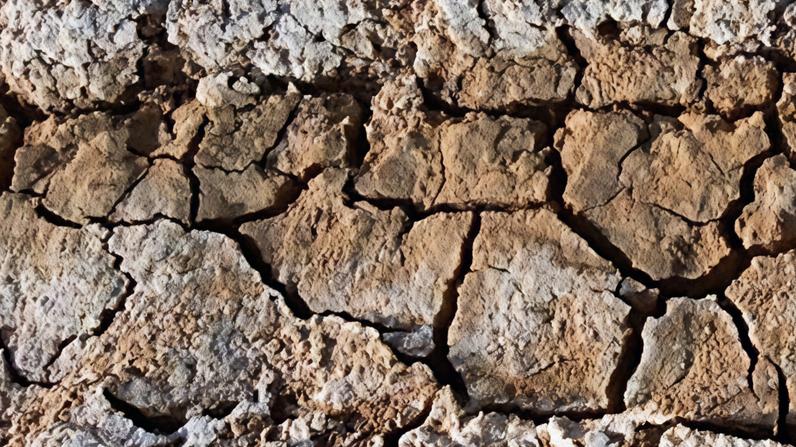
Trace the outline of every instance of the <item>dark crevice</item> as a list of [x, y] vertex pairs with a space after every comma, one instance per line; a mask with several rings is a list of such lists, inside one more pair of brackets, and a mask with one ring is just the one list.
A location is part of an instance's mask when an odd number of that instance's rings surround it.
[[789, 391], [787, 385], [787, 379], [781, 367], [772, 361], [777, 372], [778, 380], [778, 396], [779, 408], [776, 428], [777, 433], [775, 438], [778, 442], [792, 444], [796, 443], [796, 427], [790, 426], [788, 418], [790, 407], [790, 400]]
[[380, 210], [386, 211], [398, 208], [404, 212], [410, 221], [416, 222], [435, 214], [446, 213], [477, 212], [510, 212], [539, 209], [545, 206], [545, 203], [529, 203], [519, 206], [500, 204], [491, 204], [479, 202], [456, 204], [447, 203], [437, 204], [428, 207], [415, 203], [409, 199], [387, 198], [378, 198], [365, 196], [356, 189], [356, 177], [350, 177], [343, 187], [344, 201], [347, 207], [355, 207], [357, 203], [366, 203]]
[[204, 117], [202, 122], [188, 145], [188, 150], [183, 157], [181, 165], [185, 174], [188, 179], [191, 193], [189, 217], [189, 222], [195, 225], [200, 203], [201, 187], [200, 182], [193, 170], [195, 164], [195, 156], [199, 150], [199, 146], [204, 137], [206, 127], [208, 123], [207, 117]]
[[385, 447], [398, 447], [400, 439], [403, 435], [422, 426], [430, 415], [433, 405], [434, 396], [432, 396], [424, 407], [422, 412], [412, 421], [400, 428], [395, 429], [385, 434], [383, 438]]
[[56, 353], [50, 357], [50, 358], [42, 368], [43, 370], [47, 370], [49, 368], [57, 361], [64, 349], [70, 345], [74, 341], [78, 338], [74, 335], [70, 335], [70, 336], [60, 342], [56, 350]]
[[187, 422], [185, 416], [171, 415], [147, 415], [142, 410], [116, 396], [110, 391], [104, 388], [103, 395], [110, 405], [112, 409], [121, 413], [136, 426], [150, 433], [161, 435], [170, 435], [174, 433]]
[[643, 350], [643, 345], [642, 332], [647, 316], [637, 311], [631, 307], [631, 309], [626, 321], [628, 328], [622, 344], [622, 351], [617, 361], [617, 365], [612, 373], [606, 390], [606, 394], [608, 398], [608, 406], [607, 408], [609, 413], [621, 413], [627, 409], [624, 400], [624, 394], [626, 390], [630, 379], [635, 372], [640, 363]]
[[736, 328], [741, 346], [747, 355], [750, 361], [747, 377], [747, 384], [750, 390], [755, 390], [753, 379], [759, 356], [759, 352], [751, 340], [749, 334], [749, 327], [740, 309], [729, 299], [723, 293], [716, 298], [719, 305], [731, 318]]
[[78, 229], [82, 227], [80, 224], [70, 221], [64, 218], [52, 211], [45, 207], [43, 204], [39, 203], [35, 208], [35, 211], [38, 217], [41, 218], [51, 224], [57, 226]]
[[314, 314], [304, 300], [299, 296], [295, 286], [289, 284], [285, 284], [279, 281], [270, 265], [265, 262], [255, 241], [251, 238], [241, 233], [237, 227], [221, 224], [222, 225], [206, 222], [200, 222], [195, 227], [196, 229], [210, 231], [222, 234], [235, 241], [238, 245], [240, 251], [248, 263], [254, 270], [258, 272], [263, 283], [280, 293], [288, 306], [296, 317], [303, 320], [309, 319]]
[[223, 419], [232, 413], [238, 404], [238, 402], [230, 401], [220, 401], [222, 402], [217, 402], [211, 407], [203, 410], [202, 414], [219, 420]]
[[127, 284], [124, 292], [113, 306], [104, 308], [99, 315], [99, 323], [91, 332], [91, 336], [99, 336], [105, 333], [113, 322], [118, 313], [124, 310], [130, 296], [136, 291], [137, 283], [133, 276], [122, 269], [121, 264], [123, 260], [121, 256], [111, 251], [107, 246], [107, 241], [105, 244], [105, 251], [111, 255], [114, 259], [114, 269], [122, 274], [126, 279]]
[[561, 117], [566, 115], [572, 108], [571, 104], [565, 102], [553, 103], [538, 106], [529, 104], [510, 104], [501, 109], [480, 108], [476, 109], [463, 107], [448, 102], [436, 95], [434, 91], [424, 84], [422, 80], [418, 80], [418, 86], [423, 98], [423, 110], [438, 118], [462, 119], [469, 113], [481, 113], [493, 118], [503, 117], [526, 118], [537, 120], [547, 124], [557, 121]]
[[449, 350], [449, 331], [458, 309], [459, 290], [467, 274], [471, 272], [471, 267], [473, 259], [473, 247], [481, 227], [481, 214], [476, 212], [472, 216], [472, 222], [460, 250], [461, 261], [449, 283], [447, 288], [443, 295], [443, 304], [439, 312], [435, 317], [433, 331], [434, 349], [427, 358], [426, 362], [431, 369], [437, 381], [442, 385], [449, 385], [453, 391], [463, 398], [469, 399], [466, 385], [461, 375], [454, 367], [448, 358]]
[[367, 103], [362, 108], [363, 113], [362, 116], [361, 124], [358, 128], [356, 139], [353, 140], [353, 148], [352, 153], [353, 159], [352, 165], [354, 169], [358, 169], [362, 167], [365, 159], [371, 148], [367, 133], [366, 127], [372, 118], [373, 114], [371, 104]]
[[49, 114], [33, 105], [31, 105], [21, 100], [16, 93], [9, 91], [6, 86], [0, 84], [0, 105], [5, 109], [8, 114], [16, 120], [22, 131], [35, 122], [45, 120]]
[[704, 431], [749, 440], [773, 440], [770, 427], [766, 426], [760, 426], [753, 424], [741, 424], [731, 425], [707, 421], [698, 421], [681, 418], [673, 418], [672, 424], [679, 424], [694, 430]]

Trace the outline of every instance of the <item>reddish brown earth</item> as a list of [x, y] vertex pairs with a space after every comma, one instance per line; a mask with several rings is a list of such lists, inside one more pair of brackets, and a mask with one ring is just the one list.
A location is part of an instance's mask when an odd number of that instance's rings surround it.
[[672, 446], [774, 447], [796, 443], [796, 5], [781, 0], [482, 0], [3, 0], [0, 11], [0, 446], [446, 446], [565, 447]]

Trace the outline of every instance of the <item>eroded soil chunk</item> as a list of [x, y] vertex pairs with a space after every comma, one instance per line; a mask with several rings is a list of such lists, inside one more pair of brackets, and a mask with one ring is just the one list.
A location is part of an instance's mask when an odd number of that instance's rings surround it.
[[503, 404], [542, 413], [566, 411], [596, 411], [607, 407], [609, 382], [623, 349], [629, 307], [612, 294], [620, 280], [618, 272], [606, 261], [595, 254], [582, 239], [562, 224], [553, 213], [544, 210], [509, 213], [485, 213], [474, 245], [472, 266], [459, 290], [458, 310], [449, 333], [450, 361], [462, 375], [471, 399], [478, 405]]
[[547, 150], [542, 147], [547, 128], [541, 123], [530, 119], [505, 117], [493, 118], [482, 113], [471, 113], [460, 119], [447, 118], [443, 115], [425, 110], [422, 97], [411, 76], [385, 87], [374, 100], [374, 115], [368, 126], [368, 139], [372, 146], [365, 159], [363, 169], [356, 181], [356, 190], [370, 198], [407, 201], [423, 208], [445, 205], [461, 208], [483, 205], [507, 207], [526, 207], [544, 202], [547, 198], [550, 170], [547, 158]]
[[438, 213], [414, 222], [398, 208], [382, 210], [363, 202], [351, 203], [342, 190], [348, 176], [346, 171], [329, 169], [311, 181], [308, 190], [284, 213], [276, 217], [243, 224], [240, 231], [256, 243], [265, 262], [272, 267], [278, 280], [297, 292], [313, 312], [338, 312], [398, 329], [411, 331], [433, 324], [443, 304], [444, 296], [460, 264], [464, 239], [469, 230], [472, 218], [469, 213]]
[[784, 375], [786, 382], [788, 394], [790, 396], [786, 422], [790, 430], [796, 425], [796, 364], [793, 357], [796, 350], [796, 341], [790, 335], [796, 325], [796, 300], [794, 292], [794, 274], [796, 274], [796, 252], [791, 251], [774, 257], [755, 257], [749, 267], [727, 290], [726, 295], [741, 311], [744, 319], [749, 327], [749, 337], [760, 354], [778, 366]]
[[699, 300], [676, 298], [668, 301], [666, 314], [659, 318], [648, 318], [643, 330], [643, 350], [639, 366], [627, 385], [624, 398], [627, 406], [648, 414], [650, 419], [659, 423], [677, 418], [747, 429], [772, 428], [777, 420], [778, 408], [778, 383], [776, 370], [771, 362], [761, 355], [754, 364], [742, 346], [737, 329], [728, 313], [721, 309], [713, 296]]

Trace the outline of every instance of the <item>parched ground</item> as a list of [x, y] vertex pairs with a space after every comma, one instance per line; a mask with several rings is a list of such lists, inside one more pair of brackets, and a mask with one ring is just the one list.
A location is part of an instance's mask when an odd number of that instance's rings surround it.
[[796, 442], [796, 3], [776, 0], [0, 0], [0, 446], [233, 446], [776, 447]]

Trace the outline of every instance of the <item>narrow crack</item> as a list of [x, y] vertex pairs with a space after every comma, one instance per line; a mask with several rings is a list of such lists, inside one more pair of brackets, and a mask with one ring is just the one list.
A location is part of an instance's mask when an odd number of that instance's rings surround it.
[[623, 340], [622, 351], [617, 361], [617, 365], [610, 377], [606, 392], [608, 399], [607, 413], [621, 413], [627, 409], [624, 399], [624, 395], [629, 383], [630, 379], [637, 369], [641, 361], [641, 357], [643, 352], [643, 346], [642, 331], [648, 315], [646, 315], [638, 311], [631, 306], [631, 309], [626, 320], [628, 331]]
[[751, 340], [749, 334], [749, 327], [740, 309], [728, 298], [723, 293], [718, 296], [717, 301], [718, 305], [730, 316], [736, 328], [741, 346], [749, 358], [750, 362], [747, 375], [747, 384], [750, 390], [754, 390], [754, 381], [753, 383], [754, 372], [758, 362], [759, 352]]
[[779, 408], [777, 422], [776, 426], [777, 434], [775, 438], [779, 442], [792, 444], [796, 443], [796, 431], [793, 426], [789, 423], [790, 401], [789, 390], [787, 386], [787, 378], [782, 369], [777, 363], [769, 360], [774, 366], [777, 372], [779, 388], [778, 389], [778, 398]]
[[121, 413], [136, 426], [152, 434], [165, 435], [170, 435], [175, 433], [180, 428], [187, 423], [185, 416], [171, 415], [147, 415], [144, 411], [114, 395], [109, 389], [103, 389], [103, 395], [110, 405], [112, 409]]
[[460, 288], [467, 274], [471, 272], [474, 244], [481, 228], [481, 214], [475, 211], [472, 215], [472, 222], [464, 241], [460, 249], [461, 262], [448, 284], [447, 288], [443, 295], [443, 305], [435, 318], [433, 330], [434, 349], [428, 357], [426, 362], [431, 369], [438, 383], [451, 386], [452, 390], [461, 396], [469, 399], [466, 385], [461, 375], [454, 367], [448, 358], [449, 350], [449, 331], [458, 310], [458, 303]]
[[294, 286], [280, 282], [274, 273], [272, 266], [265, 262], [255, 241], [249, 237], [241, 233], [237, 227], [216, 223], [200, 222], [193, 228], [223, 234], [236, 242], [241, 253], [248, 263], [259, 275], [264, 284], [280, 293], [288, 307], [292, 312], [294, 316], [302, 320], [307, 320], [314, 315], [307, 304], [298, 294]]
[[431, 396], [425, 404], [423, 409], [414, 420], [402, 427], [393, 430], [384, 435], [384, 446], [389, 447], [398, 447], [400, 444], [400, 438], [407, 433], [420, 427], [424, 424], [430, 415], [434, 401], [434, 396]]
[[53, 225], [60, 227], [65, 227], [75, 229], [79, 229], [83, 227], [80, 224], [70, 221], [62, 217], [44, 206], [43, 203], [39, 203], [35, 208], [35, 211], [38, 217]]
[[196, 165], [195, 161], [195, 157], [199, 150], [200, 143], [204, 139], [206, 126], [210, 123], [206, 115], [188, 145], [188, 150], [183, 157], [181, 165], [184, 173], [188, 179], [191, 193], [189, 212], [189, 222], [195, 226], [200, 204], [201, 187], [200, 182], [193, 169]]

